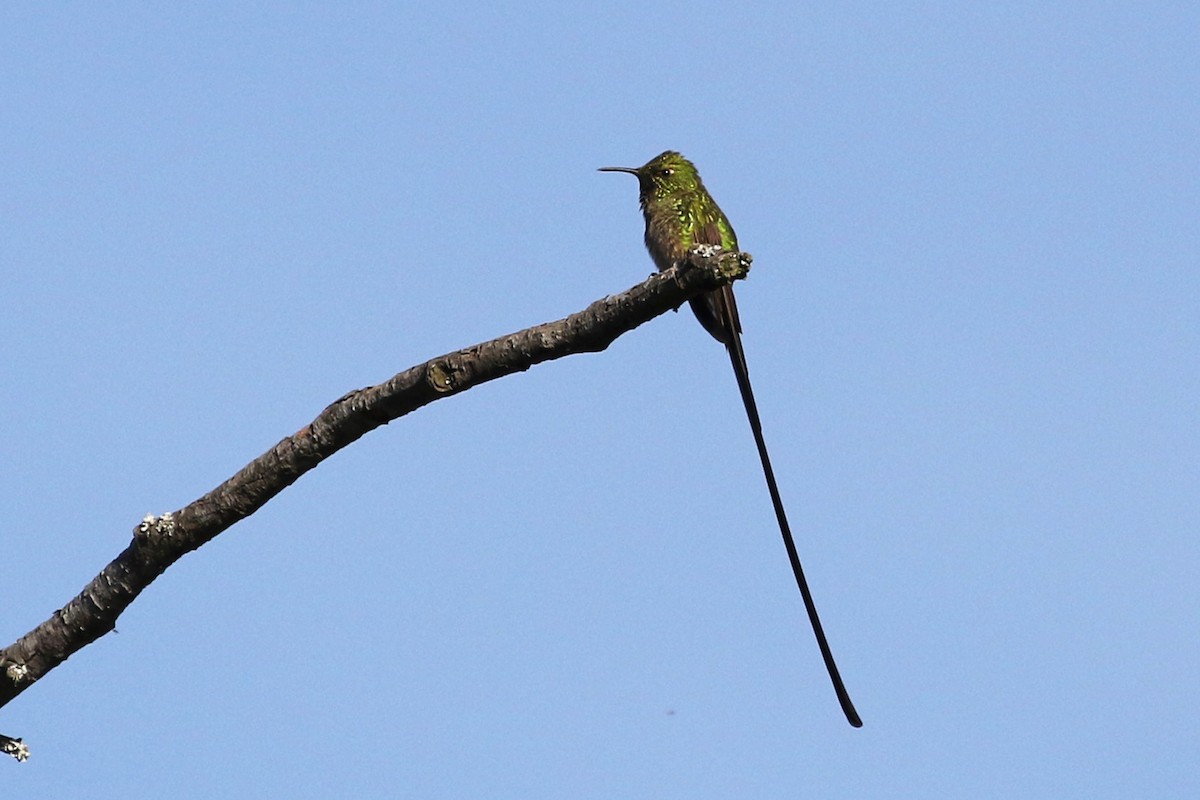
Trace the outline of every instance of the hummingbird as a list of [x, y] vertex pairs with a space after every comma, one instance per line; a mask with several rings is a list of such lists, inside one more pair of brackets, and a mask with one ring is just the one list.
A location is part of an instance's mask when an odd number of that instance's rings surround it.
[[[670, 269], [698, 245], [716, 245], [725, 250], [738, 250], [736, 235], [728, 219], [705, 188], [694, 164], [675, 151], [665, 151], [640, 167], [603, 167], [598, 171], [630, 173], [639, 180], [639, 200], [645, 223], [644, 243], [657, 269], [663, 271]], [[741, 336], [742, 330], [732, 287], [727, 285], [690, 300], [691, 308], [703, 328], [727, 350], [754, 437], [768, 489], [791, 566], [825, 665], [844, 714], [852, 726], [861, 728], [862, 722], [853, 705], [839, 673], [817, 612], [797, 551], [770, 461], [749, 377]]]

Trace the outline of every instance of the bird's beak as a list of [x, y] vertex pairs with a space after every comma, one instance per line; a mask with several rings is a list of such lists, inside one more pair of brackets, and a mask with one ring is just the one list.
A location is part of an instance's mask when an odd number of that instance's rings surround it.
[[603, 167], [598, 169], [598, 171], [607, 172], [622, 172], [637, 175], [639, 174], [637, 169], [625, 167]]

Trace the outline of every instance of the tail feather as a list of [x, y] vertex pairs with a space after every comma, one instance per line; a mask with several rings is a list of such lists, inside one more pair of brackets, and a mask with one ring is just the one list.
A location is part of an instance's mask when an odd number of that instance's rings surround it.
[[845, 716], [852, 726], [861, 728], [862, 722], [845, 687], [828, 643], [798, 555], [766, 447], [759, 415], [748, 375], [748, 370], [741, 339], [741, 328], [732, 288], [726, 285], [720, 290], [705, 296], [706, 305], [713, 309], [721, 323], [721, 336], [715, 336], [726, 345], [742, 399], [753, 434], [777, 520], [793, 572], [826, 668]]

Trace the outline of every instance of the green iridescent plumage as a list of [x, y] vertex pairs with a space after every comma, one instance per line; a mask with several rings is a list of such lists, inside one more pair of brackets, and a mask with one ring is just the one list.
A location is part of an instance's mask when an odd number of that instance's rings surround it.
[[[696, 245], [718, 245], [727, 250], [738, 250], [737, 239], [731, 224], [705, 188], [694, 165], [676, 151], [666, 151], [639, 168], [605, 167], [601, 171], [630, 173], [639, 179], [639, 199], [645, 222], [645, 244], [658, 270], [669, 270]], [[753, 433], [785, 547], [827, 670], [847, 719], [856, 728], [862, 724], [843, 684], [828, 644], [797, 553], [767, 451], [749, 378], [741, 337], [742, 330], [732, 287], [726, 286], [691, 300], [692, 309], [705, 329], [726, 346]]]
[[[696, 245], [718, 245], [727, 250], [738, 250], [736, 234], [727, 218], [705, 188], [694, 165], [676, 151], [666, 151], [639, 168], [607, 167], [600, 171], [628, 172], [639, 179], [639, 200], [645, 221], [645, 244], [658, 270], [669, 269]], [[731, 345], [728, 331], [731, 326], [741, 331], [731, 290], [714, 292], [691, 301], [691, 307], [704, 328], [720, 342]]]

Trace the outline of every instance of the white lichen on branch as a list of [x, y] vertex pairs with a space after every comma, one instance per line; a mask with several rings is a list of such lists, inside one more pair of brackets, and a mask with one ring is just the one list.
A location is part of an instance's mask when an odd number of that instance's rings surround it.
[[0, 751], [13, 757], [19, 762], [27, 761], [30, 755], [29, 749], [20, 738], [13, 738], [0, 735]]
[[168, 512], [159, 517], [148, 513], [134, 530], [134, 538], [144, 540], [155, 538], [168, 538], [174, 533], [175, 521], [173, 512]]
[[6, 677], [15, 684], [24, 680], [28, 673], [28, 669], [26, 665], [22, 663], [13, 662], [8, 665], [5, 670]]

